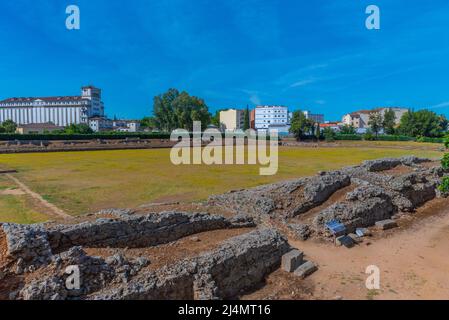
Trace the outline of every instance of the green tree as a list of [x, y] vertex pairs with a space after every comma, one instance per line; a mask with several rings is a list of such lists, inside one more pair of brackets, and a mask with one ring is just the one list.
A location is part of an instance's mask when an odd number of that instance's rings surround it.
[[153, 129], [157, 129], [157, 123], [155, 118], [153, 117], [144, 117], [140, 122], [141, 127], [143, 128], [147, 128], [153, 130]]
[[200, 121], [204, 129], [210, 123], [211, 117], [207, 106], [203, 100], [195, 96], [191, 96], [186, 92], [180, 92], [175, 89], [169, 89], [167, 92], [154, 98], [153, 112], [157, 126], [163, 131], [170, 132], [175, 129], [185, 129], [191, 131], [193, 130], [193, 121]]
[[11, 120], [7, 120], [3, 122], [1, 126], [4, 128], [4, 132], [7, 133], [15, 133], [17, 128], [17, 124]]
[[334, 142], [335, 140], [336, 133], [335, 132], [332, 128], [328, 127], [326, 127], [323, 131], [323, 135], [325, 139], [325, 141], [330, 142]]
[[219, 128], [221, 127], [220, 120], [220, 112], [223, 110], [217, 110], [213, 116], [211, 116], [211, 124]]
[[390, 108], [389, 109], [385, 111], [383, 120], [383, 124], [382, 124], [386, 134], [387, 134], [391, 135], [395, 133], [396, 115], [394, 111]]
[[298, 111], [293, 112], [293, 116], [291, 120], [291, 125], [290, 132], [293, 133], [298, 140], [303, 136], [306, 134], [310, 133], [313, 126], [313, 122], [311, 120], [307, 119], [303, 112], [298, 110]]
[[382, 128], [383, 120], [382, 116], [379, 112], [375, 112], [370, 114], [368, 124], [370, 127], [371, 130], [375, 135], [377, 139], [378, 135]]
[[250, 115], [249, 106], [247, 105], [244, 115], [244, 125], [243, 130], [245, 131], [249, 129], [250, 129]]
[[353, 125], [349, 125], [345, 124], [345, 125], [341, 127], [340, 133], [343, 134], [356, 134], [356, 131]]
[[70, 125], [64, 129], [64, 133], [69, 134], [90, 134], [94, 133], [92, 129], [86, 124], [72, 124]]
[[321, 138], [321, 134], [320, 123], [317, 123], [316, 126], [315, 131], [315, 135], [318, 140]]
[[401, 120], [399, 131], [401, 134], [410, 136], [415, 137], [421, 136], [426, 137], [441, 137], [447, 129], [447, 124], [448, 122], [445, 116], [438, 115], [434, 112], [427, 110], [421, 110], [416, 112], [410, 111], [404, 114]]

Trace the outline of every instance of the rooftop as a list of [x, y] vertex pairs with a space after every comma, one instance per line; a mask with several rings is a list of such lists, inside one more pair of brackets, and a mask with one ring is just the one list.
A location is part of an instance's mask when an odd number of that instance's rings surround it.
[[80, 96], [58, 96], [56, 97], [18, 97], [10, 98], [0, 101], [0, 103], [16, 103], [33, 102], [37, 101], [52, 102], [60, 102], [75, 101], [79, 101], [84, 100], [86, 99]]
[[37, 123], [18, 125], [18, 128], [33, 129], [62, 129], [65, 127], [57, 126], [50, 122], [48, 123]]

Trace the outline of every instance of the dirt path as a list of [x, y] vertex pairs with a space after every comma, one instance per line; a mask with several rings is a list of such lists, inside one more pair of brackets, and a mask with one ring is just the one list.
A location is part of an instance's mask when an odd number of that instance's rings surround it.
[[[413, 218], [400, 222], [400, 228], [387, 232], [382, 238], [369, 240], [354, 248], [334, 247], [330, 244], [313, 242], [298, 242], [292, 241], [292, 245], [304, 251], [309, 259], [317, 263], [321, 269], [309, 278], [313, 283], [314, 290], [312, 299], [334, 299], [338, 297], [346, 299], [449, 299], [449, 258], [447, 251], [449, 244], [449, 200], [444, 200], [439, 199], [426, 207]], [[381, 291], [368, 291], [365, 284], [368, 275], [364, 272], [369, 265], [375, 265], [380, 268], [381, 276]]]
[[72, 219], [72, 216], [68, 214], [61, 209], [47, 201], [42, 196], [37, 193], [33, 191], [27, 186], [11, 174], [6, 174], [4, 175], [13, 181], [14, 181], [22, 191], [30, 196], [34, 199], [41, 203], [42, 205], [51, 210], [52, 213], [57, 216], [64, 219]]

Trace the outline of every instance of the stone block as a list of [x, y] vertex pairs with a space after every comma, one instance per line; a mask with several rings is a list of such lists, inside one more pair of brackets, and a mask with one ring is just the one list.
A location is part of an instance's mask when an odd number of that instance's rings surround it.
[[303, 279], [310, 275], [319, 269], [317, 267], [313, 262], [309, 261], [307, 261], [301, 265], [294, 271], [294, 275], [299, 277], [302, 279]]
[[302, 263], [303, 265], [303, 259], [304, 255], [301, 251], [297, 250], [293, 250], [282, 256], [282, 268], [284, 271], [291, 272], [295, 271]]
[[380, 230], [387, 230], [398, 227], [396, 221], [389, 219], [387, 220], [385, 220], [379, 221], [375, 223], [377, 229], [378, 228]]

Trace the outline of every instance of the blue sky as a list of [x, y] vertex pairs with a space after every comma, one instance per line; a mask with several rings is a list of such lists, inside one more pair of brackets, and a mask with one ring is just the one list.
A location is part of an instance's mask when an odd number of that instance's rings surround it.
[[[211, 110], [260, 104], [288, 105], [291, 110], [306, 109], [325, 114], [327, 120], [341, 119], [342, 114], [359, 109], [381, 106], [403, 106], [418, 109], [426, 107], [449, 116], [449, 2], [445, 0], [421, 1], [379, 0], [363, 1], [317, 0], [311, 1], [301, 0], [283, 1], [255, 0], [132, 0], [128, 1], [84, 0], [20, 1], [0, 1], [0, 98], [23, 96], [78, 95], [81, 85], [90, 84], [102, 87], [107, 114], [137, 119], [152, 112], [152, 97], [174, 87], [204, 98]], [[79, 5], [81, 12], [81, 31], [70, 31], [65, 28], [65, 7], [71, 4]], [[381, 8], [381, 31], [365, 29], [365, 8], [371, 3]]]

